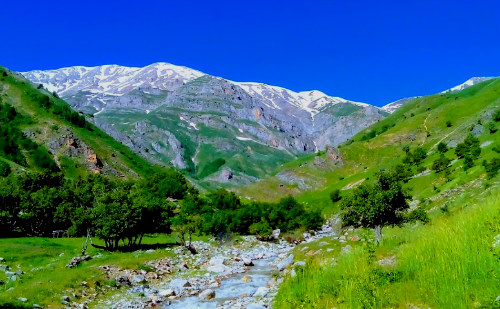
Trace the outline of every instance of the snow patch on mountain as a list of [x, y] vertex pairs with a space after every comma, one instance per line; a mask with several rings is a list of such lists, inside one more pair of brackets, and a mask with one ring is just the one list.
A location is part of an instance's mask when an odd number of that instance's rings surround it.
[[485, 81], [495, 78], [496, 77], [472, 77], [463, 83], [446, 90], [441, 92], [441, 93], [445, 93], [450, 92], [463, 90], [469, 87], [482, 82]]
[[205, 75], [202, 72], [185, 67], [159, 62], [142, 68], [134, 67], [128, 67], [116, 65], [106, 65], [91, 67], [77, 66], [45, 71], [38, 70], [21, 73], [28, 79], [35, 83], [43, 84], [46, 89], [57, 92], [61, 96], [73, 94], [79, 91], [86, 91], [94, 93], [119, 96], [134, 90], [142, 88], [147, 89], [174, 90], [189, 81]]

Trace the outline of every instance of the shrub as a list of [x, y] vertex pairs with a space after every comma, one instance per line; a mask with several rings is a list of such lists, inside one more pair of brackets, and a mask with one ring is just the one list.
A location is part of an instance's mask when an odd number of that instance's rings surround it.
[[335, 203], [341, 200], [342, 198], [341, 194], [340, 196], [340, 190], [338, 189], [336, 189], [331, 192], [330, 193], [330, 200], [334, 203]]
[[432, 166], [432, 170], [436, 171], [438, 173], [446, 169], [450, 163], [451, 161], [451, 160], [447, 158], [442, 154], [441, 154], [439, 158], [434, 161]]
[[483, 162], [483, 166], [485, 167], [488, 177], [488, 179], [490, 179], [494, 177], [499, 173], [500, 169], [500, 158], [494, 158], [489, 162]]
[[448, 151], [448, 147], [446, 143], [442, 142], [440, 142], [437, 147], [438, 152], [443, 154], [447, 152]]
[[251, 225], [250, 224], [249, 230], [251, 234], [257, 235], [257, 238], [261, 239], [269, 239], [269, 238], [272, 234], [272, 229], [268, 221], [264, 218], [263, 218], [258, 222]]
[[496, 111], [495, 111], [492, 118], [495, 122], [499, 122], [500, 120], [500, 109]]
[[0, 177], [5, 177], [9, 175], [11, 171], [10, 165], [3, 161], [0, 161]]
[[490, 122], [487, 124], [487, 128], [491, 134], [492, 134], [498, 131], [498, 128], [497, 128], [495, 123], [494, 122]]

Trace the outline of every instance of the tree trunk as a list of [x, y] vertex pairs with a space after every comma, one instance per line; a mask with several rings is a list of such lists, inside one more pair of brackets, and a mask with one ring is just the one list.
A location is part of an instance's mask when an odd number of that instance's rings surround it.
[[375, 233], [376, 241], [377, 245], [380, 244], [380, 243], [382, 239], [382, 234], [381, 229], [382, 229], [381, 225], [376, 225], [374, 229]]

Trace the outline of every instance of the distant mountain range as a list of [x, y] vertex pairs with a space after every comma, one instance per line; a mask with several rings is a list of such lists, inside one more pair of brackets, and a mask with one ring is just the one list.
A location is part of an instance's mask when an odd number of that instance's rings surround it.
[[382, 119], [410, 99], [403, 99], [380, 108], [366, 104], [327, 95], [317, 90], [301, 92], [296, 92], [280, 87], [250, 82], [236, 82], [213, 76], [188, 68], [165, 63], [156, 63], [142, 68], [107, 65], [92, 67], [75, 66], [56, 70], [23, 72], [26, 78], [56, 93], [73, 107], [89, 115], [96, 125], [150, 161], [183, 169], [202, 182], [234, 185], [247, 184], [267, 175], [280, 164], [301, 155], [321, 151], [344, 142], [358, 132]]

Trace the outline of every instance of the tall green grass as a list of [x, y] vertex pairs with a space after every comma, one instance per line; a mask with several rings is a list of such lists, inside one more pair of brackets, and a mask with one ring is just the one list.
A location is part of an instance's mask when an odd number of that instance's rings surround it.
[[[500, 295], [500, 269], [499, 250], [493, 247], [494, 237], [500, 233], [500, 191], [494, 190], [495, 194], [486, 200], [437, 218], [430, 225], [385, 229], [385, 243], [377, 248], [370, 242], [350, 244], [354, 247], [348, 254], [341, 254], [339, 249], [330, 256], [326, 254], [317, 255], [309, 260], [305, 269], [297, 271], [297, 276], [288, 278], [281, 287], [275, 301], [275, 308], [406, 308], [411, 305], [421, 308], [499, 308], [500, 303], [495, 303], [495, 299]], [[377, 265], [377, 260], [395, 255], [396, 265], [391, 267]]]

